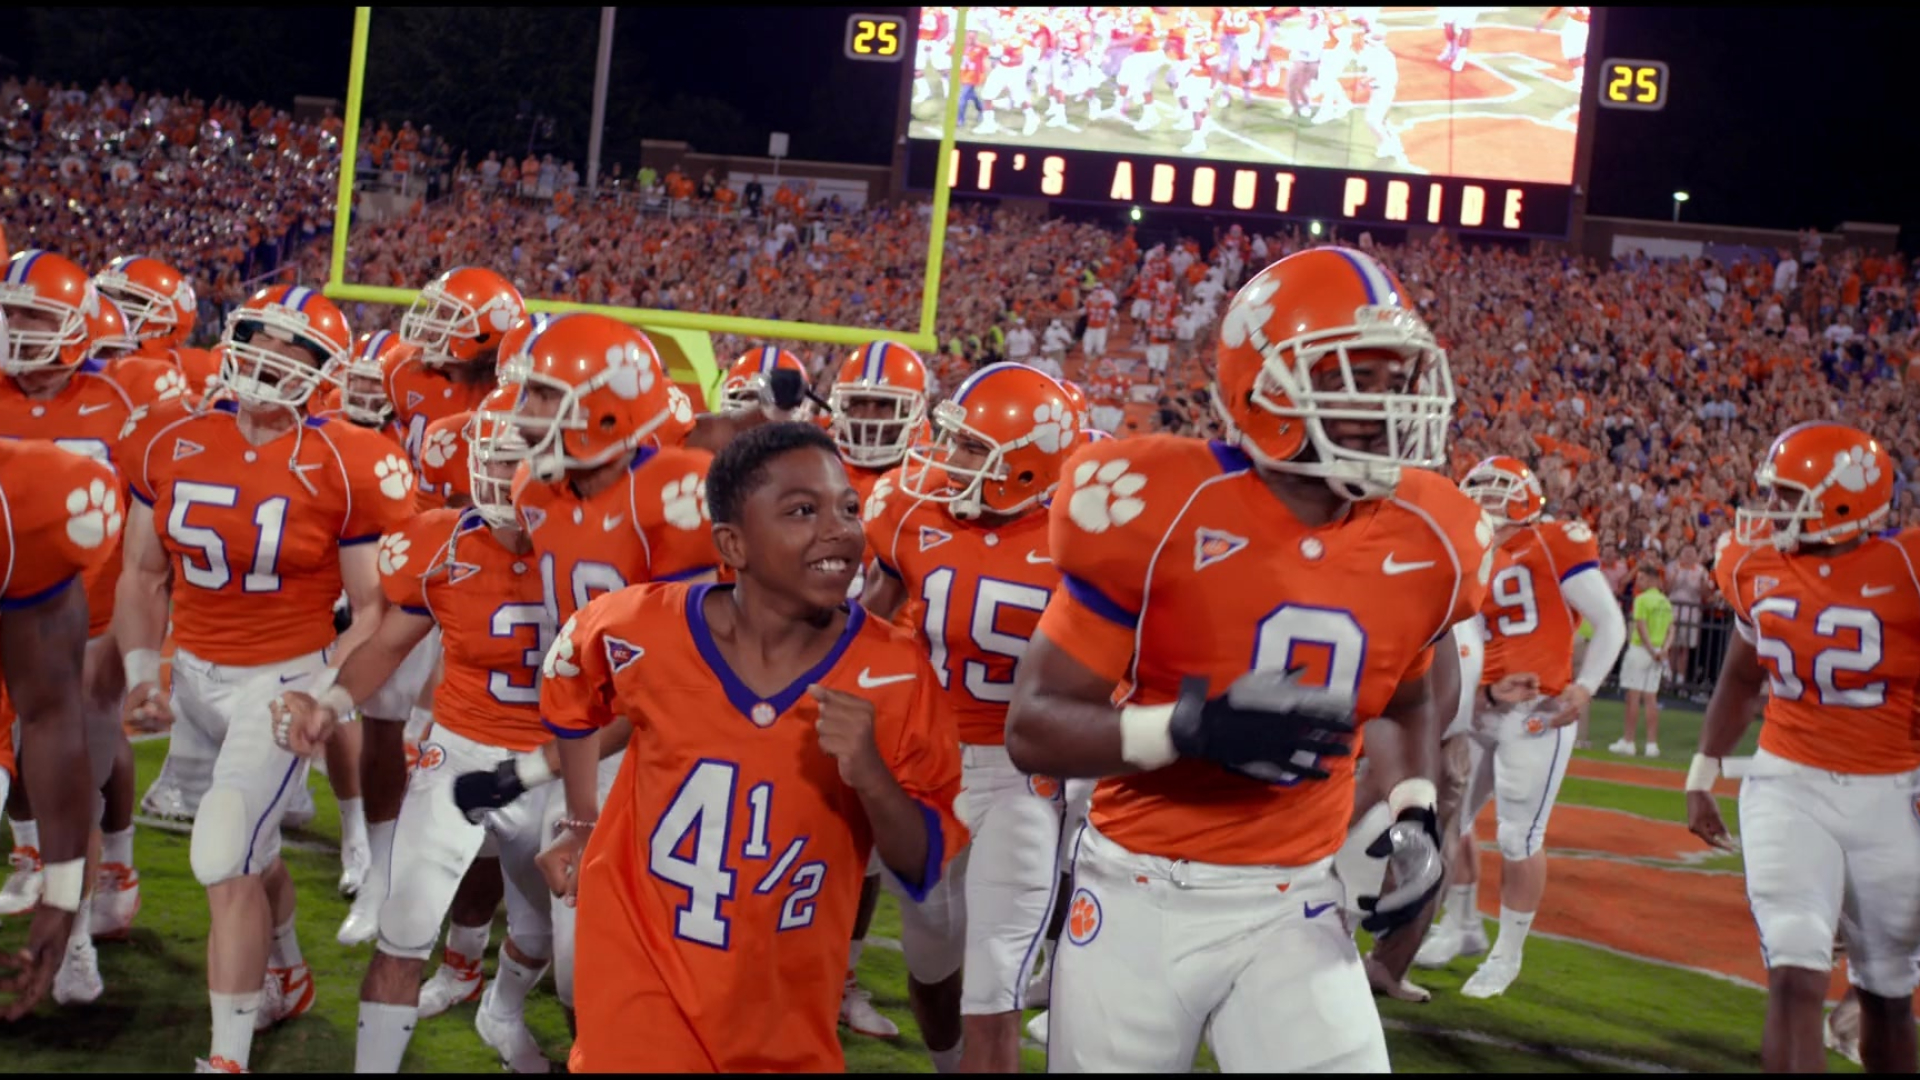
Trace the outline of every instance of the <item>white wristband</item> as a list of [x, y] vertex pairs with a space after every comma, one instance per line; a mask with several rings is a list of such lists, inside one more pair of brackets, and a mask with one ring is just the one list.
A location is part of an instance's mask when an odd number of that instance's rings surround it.
[[541, 750], [536, 750], [518, 755], [515, 759], [515, 772], [524, 789], [531, 790], [554, 779], [555, 775]]
[[1697, 753], [1693, 757], [1687, 776], [1684, 790], [1690, 792], [1710, 792], [1721, 773], [1721, 759]]
[[1396, 819], [1405, 810], [1415, 808], [1432, 810], [1437, 808], [1437, 787], [1431, 780], [1416, 777], [1402, 780], [1388, 793], [1387, 804], [1391, 815]]
[[160, 654], [154, 649], [137, 649], [126, 652], [123, 658], [123, 666], [127, 687], [131, 689], [145, 683], [158, 683], [160, 668]]
[[316, 675], [307, 691], [318, 699], [324, 699], [328, 691], [333, 688], [338, 677], [339, 668], [328, 666]]
[[326, 687], [317, 697], [317, 704], [333, 711], [343, 722], [351, 718], [355, 705], [351, 694], [335, 683]]
[[63, 911], [77, 912], [81, 902], [85, 877], [85, 857], [44, 865], [42, 873], [42, 903]]
[[1180, 756], [1174, 747], [1170, 731], [1170, 723], [1175, 707], [1174, 702], [1160, 705], [1146, 706], [1129, 705], [1122, 708], [1120, 716], [1122, 746], [1121, 755], [1125, 762], [1143, 770], [1157, 769], [1173, 763]]

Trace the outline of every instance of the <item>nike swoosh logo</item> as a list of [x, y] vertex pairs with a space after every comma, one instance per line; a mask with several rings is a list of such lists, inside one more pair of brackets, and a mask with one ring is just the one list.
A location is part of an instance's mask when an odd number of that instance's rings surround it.
[[290, 674], [284, 674], [278, 677], [281, 684], [287, 684], [305, 677], [306, 673], [301, 672]]
[[82, 405], [77, 410], [80, 416], [88, 416], [110, 407], [110, 403], [102, 403], [91, 405]]
[[1393, 554], [1389, 554], [1384, 561], [1381, 568], [1382, 572], [1387, 575], [1397, 575], [1433, 567], [1436, 563], [1432, 561], [1410, 562], [1398, 562]]
[[1315, 918], [1323, 914], [1335, 906], [1334, 902], [1325, 902], [1317, 905], [1309, 903], [1304, 904], [1304, 916], [1309, 919]]
[[872, 676], [870, 670], [863, 668], [857, 678], [858, 685], [862, 688], [870, 689], [903, 682], [911, 681], [917, 677], [913, 673], [876, 677]]
[[1026, 555], [1026, 559], [1027, 563], [1036, 565], [1043, 564], [1051, 564], [1055, 561], [1049, 557], [1039, 556], [1037, 552], [1029, 551]]
[[1860, 592], [1862, 598], [1874, 598], [1892, 593], [1897, 587], [1893, 585], [1875, 587], [1862, 586]]
[[612, 515], [603, 517], [603, 531], [611, 531], [618, 527], [624, 520], [624, 515]]

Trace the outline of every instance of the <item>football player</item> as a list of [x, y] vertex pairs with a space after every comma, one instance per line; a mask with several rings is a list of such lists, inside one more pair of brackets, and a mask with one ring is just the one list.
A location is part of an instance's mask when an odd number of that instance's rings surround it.
[[1895, 456], [1870, 434], [1838, 423], [1816, 420], [1790, 428], [1775, 440], [1755, 473], [1766, 506], [1738, 511], [1734, 539], [1716, 558], [1715, 576], [1737, 619], [1686, 782], [1689, 829], [1715, 848], [1736, 851], [1714, 799], [1713, 784], [1765, 698], [1759, 747], [1747, 766], [1739, 801], [1747, 891], [1768, 972], [1769, 1003], [1761, 1061], [1767, 1072], [1824, 1070], [1822, 1019], [1837, 932], [1846, 939], [1849, 981], [1858, 994], [1861, 1065], [1870, 1072], [1913, 1072], [1917, 1064], [1912, 995], [1920, 978], [1920, 898], [1912, 871], [1920, 864], [1920, 747], [1911, 728], [1920, 702], [1920, 529], [1881, 533], [1893, 504]]
[[1390, 861], [1391, 890], [1359, 900], [1367, 930], [1390, 933], [1415, 917], [1441, 883], [1432, 649], [1481, 606], [1491, 568], [1492, 529], [1474, 503], [1438, 474], [1453, 400], [1445, 354], [1405, 301], [1400, 283], [1366, 252], [1319, 246], [1265, 268], [1236, 295], [1222, 322], [1214, 399], [1234, 436], [1233, 445], [1165, 435], [1099, 442], [1077, 452], [1050, 507], [1050, 548], [1062, 578], [1018, 669], [1006, 734], [1012, 765], [1030, 774], [1101, 778], [1077, 846], [1066, 942], [1054, 964], [1049, 1051], [1053, 1069], [1185, 1071], [1204, 1031], [1223, 1071], [1386, 1070], [1386, 1044], [1361, 960], [1339, 914], [1346, 892], [1329, 867], [1352, 817], [1354, 729], [1363, 723], [1366, 753], [1394, 821], [1370, 846]]
[[[846, 1067], [836, 1032], [842, 967], [865, 865], [874, 849], [912, 897], [938, 886], [947, 858], [966, 841], [952, 808], [961, 777], [955, 729], [936, 704], [930, 672], [911, 639], [845, 600], [863, 551], [859, 503], [828, 435], [809, 424], [765, 425], [724, 448], [709, 473], [713, 541], [737, 583], [652, 585], [597, 598], [563, 628], [543, 666], [542, 713], [560, 736], [567, 816], [548, 860], [555, 886], [578, 897], [581, 938], [593, 944], [577, 958], [578, 1031], [570, 1071], [840, 1071]], [[620, 715], [632, 721], [627, 765], [600, 808], [593, 735]]]
[[[399, 338], [412, 349], [391, 352], [384, 364], [386, 398], [393, 408], [415, 468], [419, 468], [426, 427], [436, 418], [474, 410], [497, 384], [498, 353], [507, 333], [528, 315], [520, 291], [499, 273], [483, 267], [464, 266], [447, 271], [423, 287], [401, 322]], [[430, 497], [422, 502], [423, 511], [439, 504]]]
[[[1026, 364], [1000, 363], [976, 372], [933, 410], [933, 437], [910, 448], [898, 492], [866, 503], [867, 530], [878, 570], [867, 583], [865, 606], [888, 620], [912, 597], [924, 603], [921, 631], [946, 709], [957, 717], [967, 796], [960, 813], [973, 839], [938, 893], [902, 908], [902, 936], [913, 989], [925, 997], [961, 969], [962, 1071], [1016, 1072], [1019, 1067], [1019, 1024], [1026, 988], [1053, 903], [1064, 794], [1057, 778], [1020, 771], [1008, 760], [1004, 734], [1015, 669], [1059, 579], [1048, 544], [1046, 504], [1060, 481], [1062, 465], [1078, 444], [1077, 418], [1063, 386]], [[925, 1038], [943, 1072], [950, 1043], [929, 1027]]]
[[[246, 1069], [254, 1032], [308, 1010], [314, 999], [313, 979], [295, 937], [293, 884], [279, 856], [281, 817], [289, 789], [306, 784], [307, 762], [274, 744], [267, 707], [285, 689], [326, 688], [337, 664], [376, 627], [383, 607], [374, 542], [412, 513], [415, 483], [408, 460], [375, 432], [302, 414], [327, 369], [344, 360], [353, 338], [333, 303], [304, 286], [275, 286], [258, 292], [230, 316], [223, 341], [222, 398], [203, 410], [172, 409], [155, 412], [121, 446], [134, 494], [112, 632], [124, 651], [128, 722], [151, 730], [172, 712], [171, 752], [190, 760], [213, 759], [211, 783], [194, 818], [191, 864], [211, 906], [208, 975], [214, 1034], [206, 1067], [234, 1071]], [[158, 651], [171, 612], [175, 643], [170, 700], [160, 689]], [[354, 611], [350, 628], [336, 637], [330, 611], [344, 587]]]
[[160, 361], [176, 369], [185, 381], [187, 395], [197, 402], [213, 392], [219, 381], [221, 362], [213, 351], [187, 346], [198, 319], [198, 301], [193, 287], [184, 274], [166, 262], [144, 256], [120, 256], [92, 278], [101, 294], [117, 303], [128, 324], [128, 334], [138, 343], [134, 354]]

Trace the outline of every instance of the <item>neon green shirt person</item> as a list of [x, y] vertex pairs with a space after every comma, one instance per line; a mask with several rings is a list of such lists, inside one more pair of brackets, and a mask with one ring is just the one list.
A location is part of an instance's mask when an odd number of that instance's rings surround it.
[[1671, 602], [1657, 586], [1638, 591], [1633, 602], [1631, 642], [1656, 653], [1665, 648], [1674, 619], [1674, 610]]

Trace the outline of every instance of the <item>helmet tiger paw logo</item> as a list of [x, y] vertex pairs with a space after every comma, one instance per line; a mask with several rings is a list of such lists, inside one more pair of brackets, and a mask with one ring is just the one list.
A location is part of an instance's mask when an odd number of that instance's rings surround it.
[[1076, 468], [1073, 478], [1075, 489], [1068, 506], [1070, 519], [1085, 531], [1095, 534], [1103, 533], [1111, 527], [1127, 525], [1145, 509], [1144, 501], [1136, 497], [1146, 483], [1146, 477], [1128, 472], [1130, 464], [1126, 459], [1115, 459], [1102, 463], [1093, 461], [1083, 462]]
[[1245, 345], [1273, 315], [1273, 306], [1268, 302], [1280, 286], [1276, 275], [1270, 275], [1255, 282], [1238, 298], [1238, 302], [1230, 305], [1221, 325], [1222, 341], [1236, 348]]
[[389, 576], [396, 573], [407, 565], [410, 542], [403, 534], [391, 534], [381, 538], [377, 557], [378, 567], [380, 574]]
[[655, 379], [654, 365], [648, 363], [638, 343], [628, 342], [608, 348], [605, 356], [608, 374], [607, 387], [622, 400], [634, 400], [652, 391]]
[[863, 520], [870, 522], [878, 519], [884, 514], [886, 501], [896, 490], [890, 477], [884, 476], [876, 482], [863, 507]]
[[1863, 447], [1854, 447], [1835, 453], [1833, 477], [1835, 483], [1845, 490], [1856, 493], [1864, 491], [1879, 480], [1881, 475], [1876, 453]]
[[581, 670], [574, 661], [575, 654], [574, 635], [577, 624], [577, 615], [569, 619], [543, 659], [542, 672], [544, 678], [570, 678], [579, 675]]
[[1056, 453], [1069, 439], [1067, 432], [1069, 424], [1064, 406], [1058, 402], [1045, 402], [1035, 408], [1033, 415], [1035, 425], [1032, 437], [1036, 446], [1046, 453]]
[[153, 389], [155, 400], [161, 402], [174, 400], [185, 396], [190, 389], [184, 374], [177, 370], [168, 369], [157, 376], [154, 382]]
[[410, 464], [403, 458], [396, 455], [389, 455], [375, 465], [374, 473], [379, 482], [379, 489], [384, 496], [397, 501], [411, 496], [414, 486], [414, 480]]
[[85, 487], [73, 489], [66, 498], [66, 507], [69, 517], [66, 527], [67, 537], [75, 546], [89, 550], [103, 546], [119, 535], [123, 520], [117, 492], [100, 480], [94, 480]]
[[679, 529], [690, 531], [698, 529], [708, 516], [703, 478], [694, 473], [689, 473], [680, 479], [670, 482], [663, 488], [661, 498], [667, 523]]
[[435, 468], [442, 468], [456, 455], [458, 448], [457, 436], [449, 429], [441, 428], [430, 432], [421, 450], [421, 457], [423, 464]]
[[1067, 931], [1070, 943], [1077, 946], [1088, 945], [1097, 935], [1102, 921], [1100, 907], [1097, 900], [1089, 890], [1083, 888], [1075, 891], [1069, 911]]
[[683, 424], [690, 422], [695, 418], [691, 400], [685, 392], [676, 385], [669, 385], [668, 390], [672, 418], [676, 423]]

